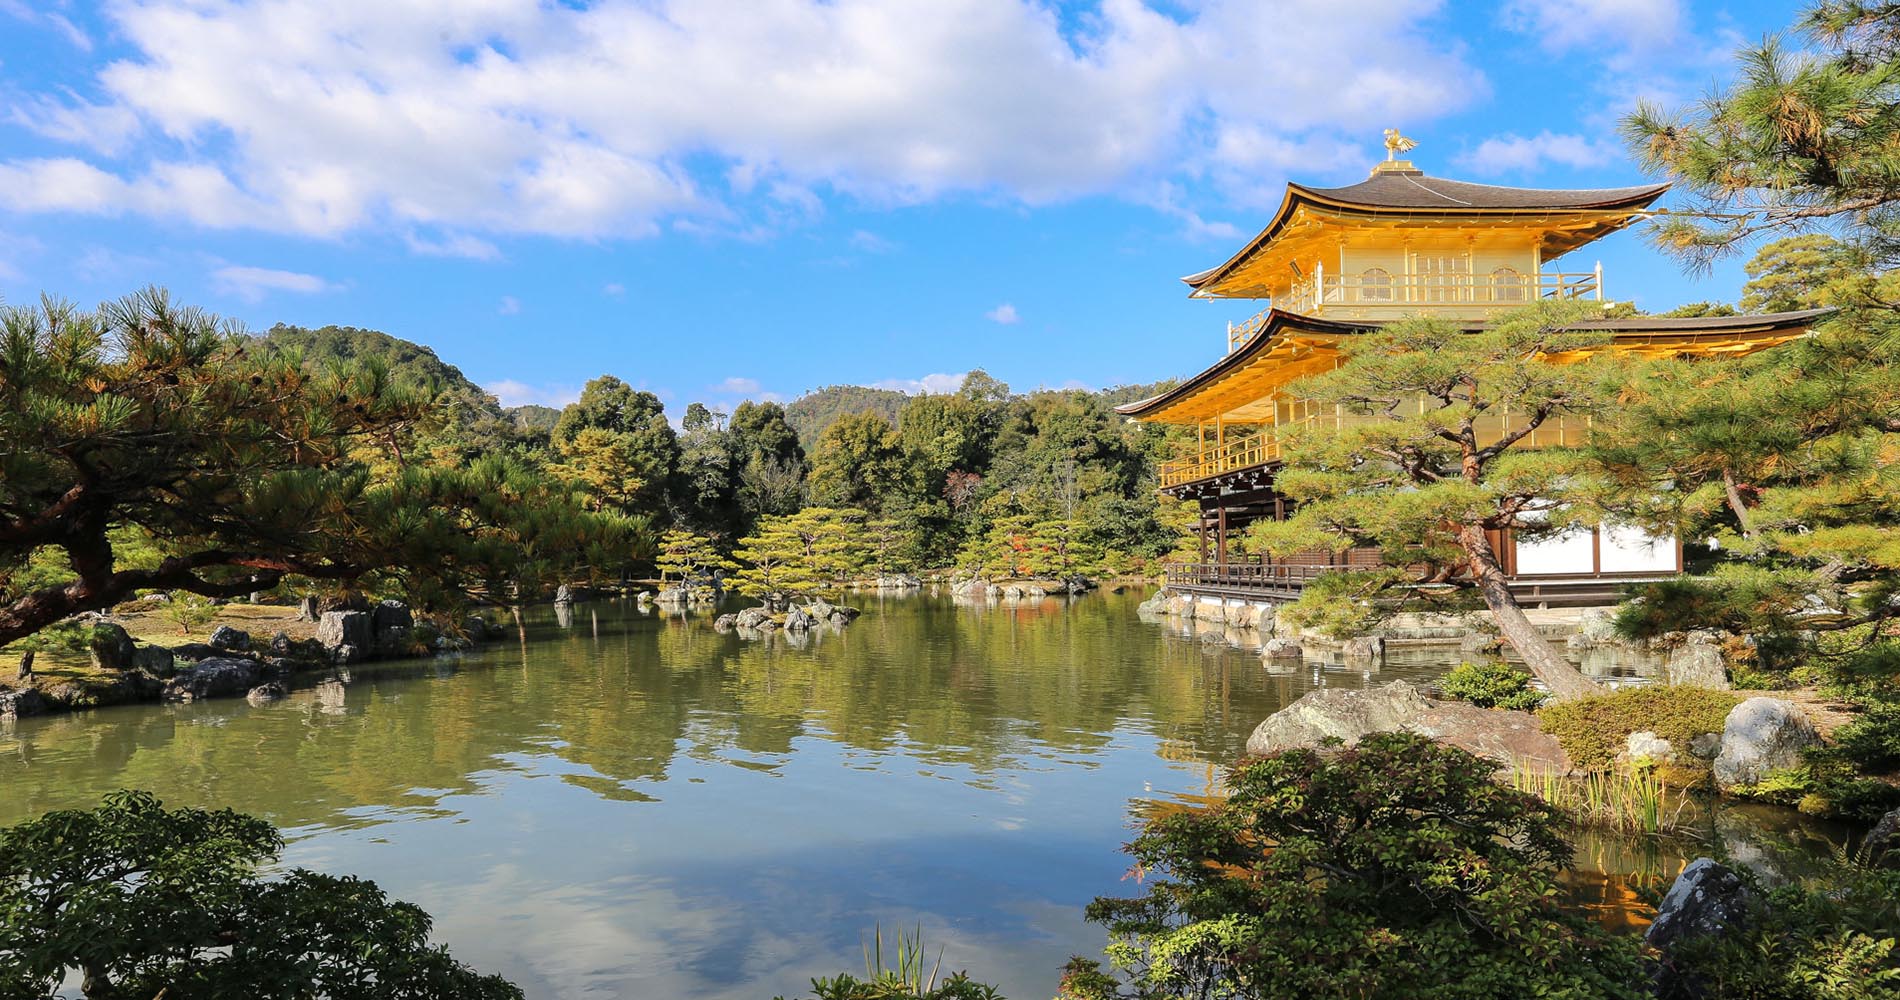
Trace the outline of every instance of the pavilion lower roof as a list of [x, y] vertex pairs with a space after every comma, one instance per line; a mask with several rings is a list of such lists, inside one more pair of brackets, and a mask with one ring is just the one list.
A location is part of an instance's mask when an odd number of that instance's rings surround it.
[[[1269, 421], [1274, 398], [1291, 381], [1336, 367], [1342, 339], [1371, 331], [1383, 324], [1370, 322], [1339, 322], [1272, 310], [1258, 334], [1246, 344], [1165, 393], [1115, 408], [1118, 413], [1145, 421], [1188, 424], [1221, 419], [1238, 423]], [[1748, 316], [1604, 319], [1575, 324], [1571, 329], [1609, 332], [1614, 350], [1656, 357], [1753, 353], [1805, 336], [1816, 322], [1834, 313], [1831, 309], [1816, 309]], [[1550, 359], [1558, 364], [1574, 358], [1558, 354]], [[1466, 329], [1481, 330], [1483, 324], [1471, 324]]]

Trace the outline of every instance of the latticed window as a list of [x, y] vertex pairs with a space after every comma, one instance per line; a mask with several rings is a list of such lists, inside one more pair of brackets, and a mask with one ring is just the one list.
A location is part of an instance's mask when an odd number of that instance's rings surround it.
[[1527, 300], [1527, 288], [1524, 276], [1518, 271], [1509, 267], [1498, 267], [1491, 273], [1491, 283], [1494, 302], [1523, 302]]
[[1360, 297], [1364, 302], [1393, 302], [1392, 276], [1385, 268], [1373, 267], [1365, 270], [1361, 275], [1360, 288]]
[[1465, 301], [1468, 297], [1470, 269], [1468, 259], [1462, 255], [1422, 255], [1416, 258], [1418, 270], [1426, 302], [1441, 303]]

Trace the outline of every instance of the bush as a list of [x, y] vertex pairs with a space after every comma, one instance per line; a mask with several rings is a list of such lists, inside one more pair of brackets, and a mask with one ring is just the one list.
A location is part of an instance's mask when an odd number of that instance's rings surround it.
[[1517, 710], [1533, 710], [1545, 700], [1546, 694], [1531, 688], [1532, 675], [1528, 671], [1501, 661], [1484, 663], [1464, 663], [1446, 674], [1438, 683], [1438, 690], [1444, 697], [1464, 701], [1485, 708], [1499, 708]]
[[972, 980], [962, 973], [955, 973], [940, 984], [919, 989], [906, 984], [888, 982], [882, 976], [863, 981], [844, 973], [832, 979], [813, 979], [810, 1000], [1006, 1000], [992, 987]]
[[1691, 938], [1672, 948], [1667, 958], [1671, 974], [1665, 977], [1661, 1000], [1744, 998], [1753, 1000], [1895, 1000], [1900, 997], [1900, 951], [1895, 948], [1900, 932], [1900, 873], [1848, 863], [1806, 882], [1764, 890], [1753, 873], [1737, 865], [1737, 873], [1753, 885], [1757, 899], [1741, 926], [1728, 933]]
[[1611, 769], [1619, 753], [1625, 751], [1630, 733], [1648, 731], [1670, 741], [1679, 754], [1687, 754], [1690, 740], [1698, 734], [1722, 732], [1728, 712], [1740, 701], [1732, 693], [1696, 687], [1654, 685], [1621, 689], [1608, 694], [1551, 705], [1537, 712], [1542, 728], [1556, 738], [1579, 768], [1598, 771]]
[[1858, 717], [1837, 729], [1832, 735], [1838, 750], [1846, 760], [1862, 770], [1880, 772], [1900, 766], [1900, 704], [1887, 701], [1867, 703]]
[[45, 997], [67, 979], [78, 979], [87, 997], [244, 998], [459, 1000], [519, 1000], [522, 992], [499, 978], [478, 974], [427, 942], [431, 919], [416, 906], [388, 899], [373, 882], [294, 869], [263, 881], [258, 870], [276, 860], [284, 843], [270, 823], [227, 810], [166, 809], [148, 793], [121, 790], [96, 809], [57, 811], [0, 831], [0, 995]]
[[1072, 961], [1064, 980], [1065, 997], [1090, 1000], [1128, 995], [1163, 1000], [1191, 997], [1352, 997], [1356, 1000], [1481, 1000], [1531, 996], [1570, 1000], [1640, 997], [1645, 979], [1636, 944], [1558, 906], [1558, 877], [1572, 856], [1557, 812], [1535, 798], [1496, 783], [1495, 763], [1410, 733], [1368, 735], [1354, 749], [1324, 753], [1304, 748], [1242, 763], [1230, 773], [1228, 800], [1209, 810], [1153, 819], [1128, 848], [1149, 886], [1145, 897], [1096, 899], [1086, 913], [1110, 931], [1109, 957], [1126, 981], [1126, 988], [1085, 960]]

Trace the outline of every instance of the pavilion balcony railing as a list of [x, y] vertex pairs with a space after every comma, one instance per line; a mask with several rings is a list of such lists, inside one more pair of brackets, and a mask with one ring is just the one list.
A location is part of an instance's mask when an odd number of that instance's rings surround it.
[[[1384, 422], [1384, 416], [1351, 413], [1340, 407], [1293, 401], [1279, 405], [1288, 417], [1275, 425], [1228, 425], [1179, 460], [1163, 463], [1159, 469], [1160, 486], [1164, 489], [1281, 461], [1289, 438], [1305, 430], [1336, 430], [1351, 426]], [[1513, 446], [1519, 448], [1578, 447], [1585, 444], [1591, 423], [1588, 418], [1558, 416], [1546, 419], [1540, 426]], [[1519, 424], [1508, 405], [1480, 420], [1474, 428], [1479, 446], [1494, 443]]]
[[[1412, 275], [1327, 274], [1322, 264], [1310, 275], [1295, 282], [1287, 295], [1274, 299], [1272, 308], [1303, 315], [1352, 320], [1391, 320], [1414, 314], [1444, 315], [1452, 318], [1481, 319], [1498, 311], [1547, 299], [1603, 299], [1602, 265], [1586, 273], [1536, 272]], [[1230, 353], [1252, 341], [1264, 329], [1267, 309], [1245, 321], [1228, 325], [1228, 348]]]

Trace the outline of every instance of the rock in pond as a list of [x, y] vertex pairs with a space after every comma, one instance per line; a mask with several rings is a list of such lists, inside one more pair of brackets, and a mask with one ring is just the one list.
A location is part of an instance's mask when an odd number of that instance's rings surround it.
[[1288, 637], [1274, 637], [1263, 643], [1261, 650], [1262, 657], [1268, 659], [1300, 659], [1303, 655], [1303, 648], [1300, 642], [1296, 639]]
[[760, 628], [770, 620], [770, 614], [763, 608], [754, 607], [741, 610], [734, 617], [734, 623], [737, 627], [752, 628]]
[[786, 614], [783, 626], [787, 631], [805, 631], [814, 625], [813, 619], [801, 609], [794, 609]]
[[1658, 909], [1656, 917], [1645, 933], [1643, 940], [1663, 954], [1656, 973], [1661, 996], [1707, 996], [1706, 984], [1696, 982], [1670, 961], [1670, 953], [1684, 943], [1719, 936], [1745, 927], [1754, 896], [1738, 873], [1706, 857], [1690, 863], [1675, 880]]
[[246, 698], [252, 705], [259, 705], [285, 698], [288, 693], [283, 684], [272, 681], [251, 688], [247, 693]]
[[1382, 660], [1385, 652], [1385, 640], [1378, 636], [1361, 636], [1346, 641], [1341, 650], [1342, 656], [1348, 660]]
[[1766, 697], [1752, 697], [1735, 706], [1726, 718], [1719, 751], [1713, 763], [1714, 775], [1719, 785], [1728, 788], [1755, 785], [1771, 772], [1796, 766], [1801, 762], [1801, 752], [1819, 741], [1812, 724], [1799, 707], [1788, 701]]
[[1297, 747], [1313, 747], [1335, 737], [1349, 747], [1367, 734], [1400, 730], [1414, 732], [1507, 765], [1543, 772], [1568, 773], [1571, 762], [1554, 737], [1544, 732], [1530, 713], [1482, 708], [1465, 703], [1437, 701], [1424, 697], [1415, 687], [1401, 680], [1380, 687], [1364, 689], [1327, 688], [1311, 691], [1262, 722], [1250, 736], [1245, 747], [1250, 754], [1263, 755]]
[[716, 631], [725, 632], [734, 629], [737, 625], [737, 615], [732, 613], [727, 613], [718, 616], [714, 621], [713, 626]]
[[200, 661], [190, 669], [170, 679], [163, 688], [162, 699], [169, 702], [187, 702], [245, 693], [256, 684], [259, 674], [259, 667], [253, 660], [236, 658], [210, 658]]

